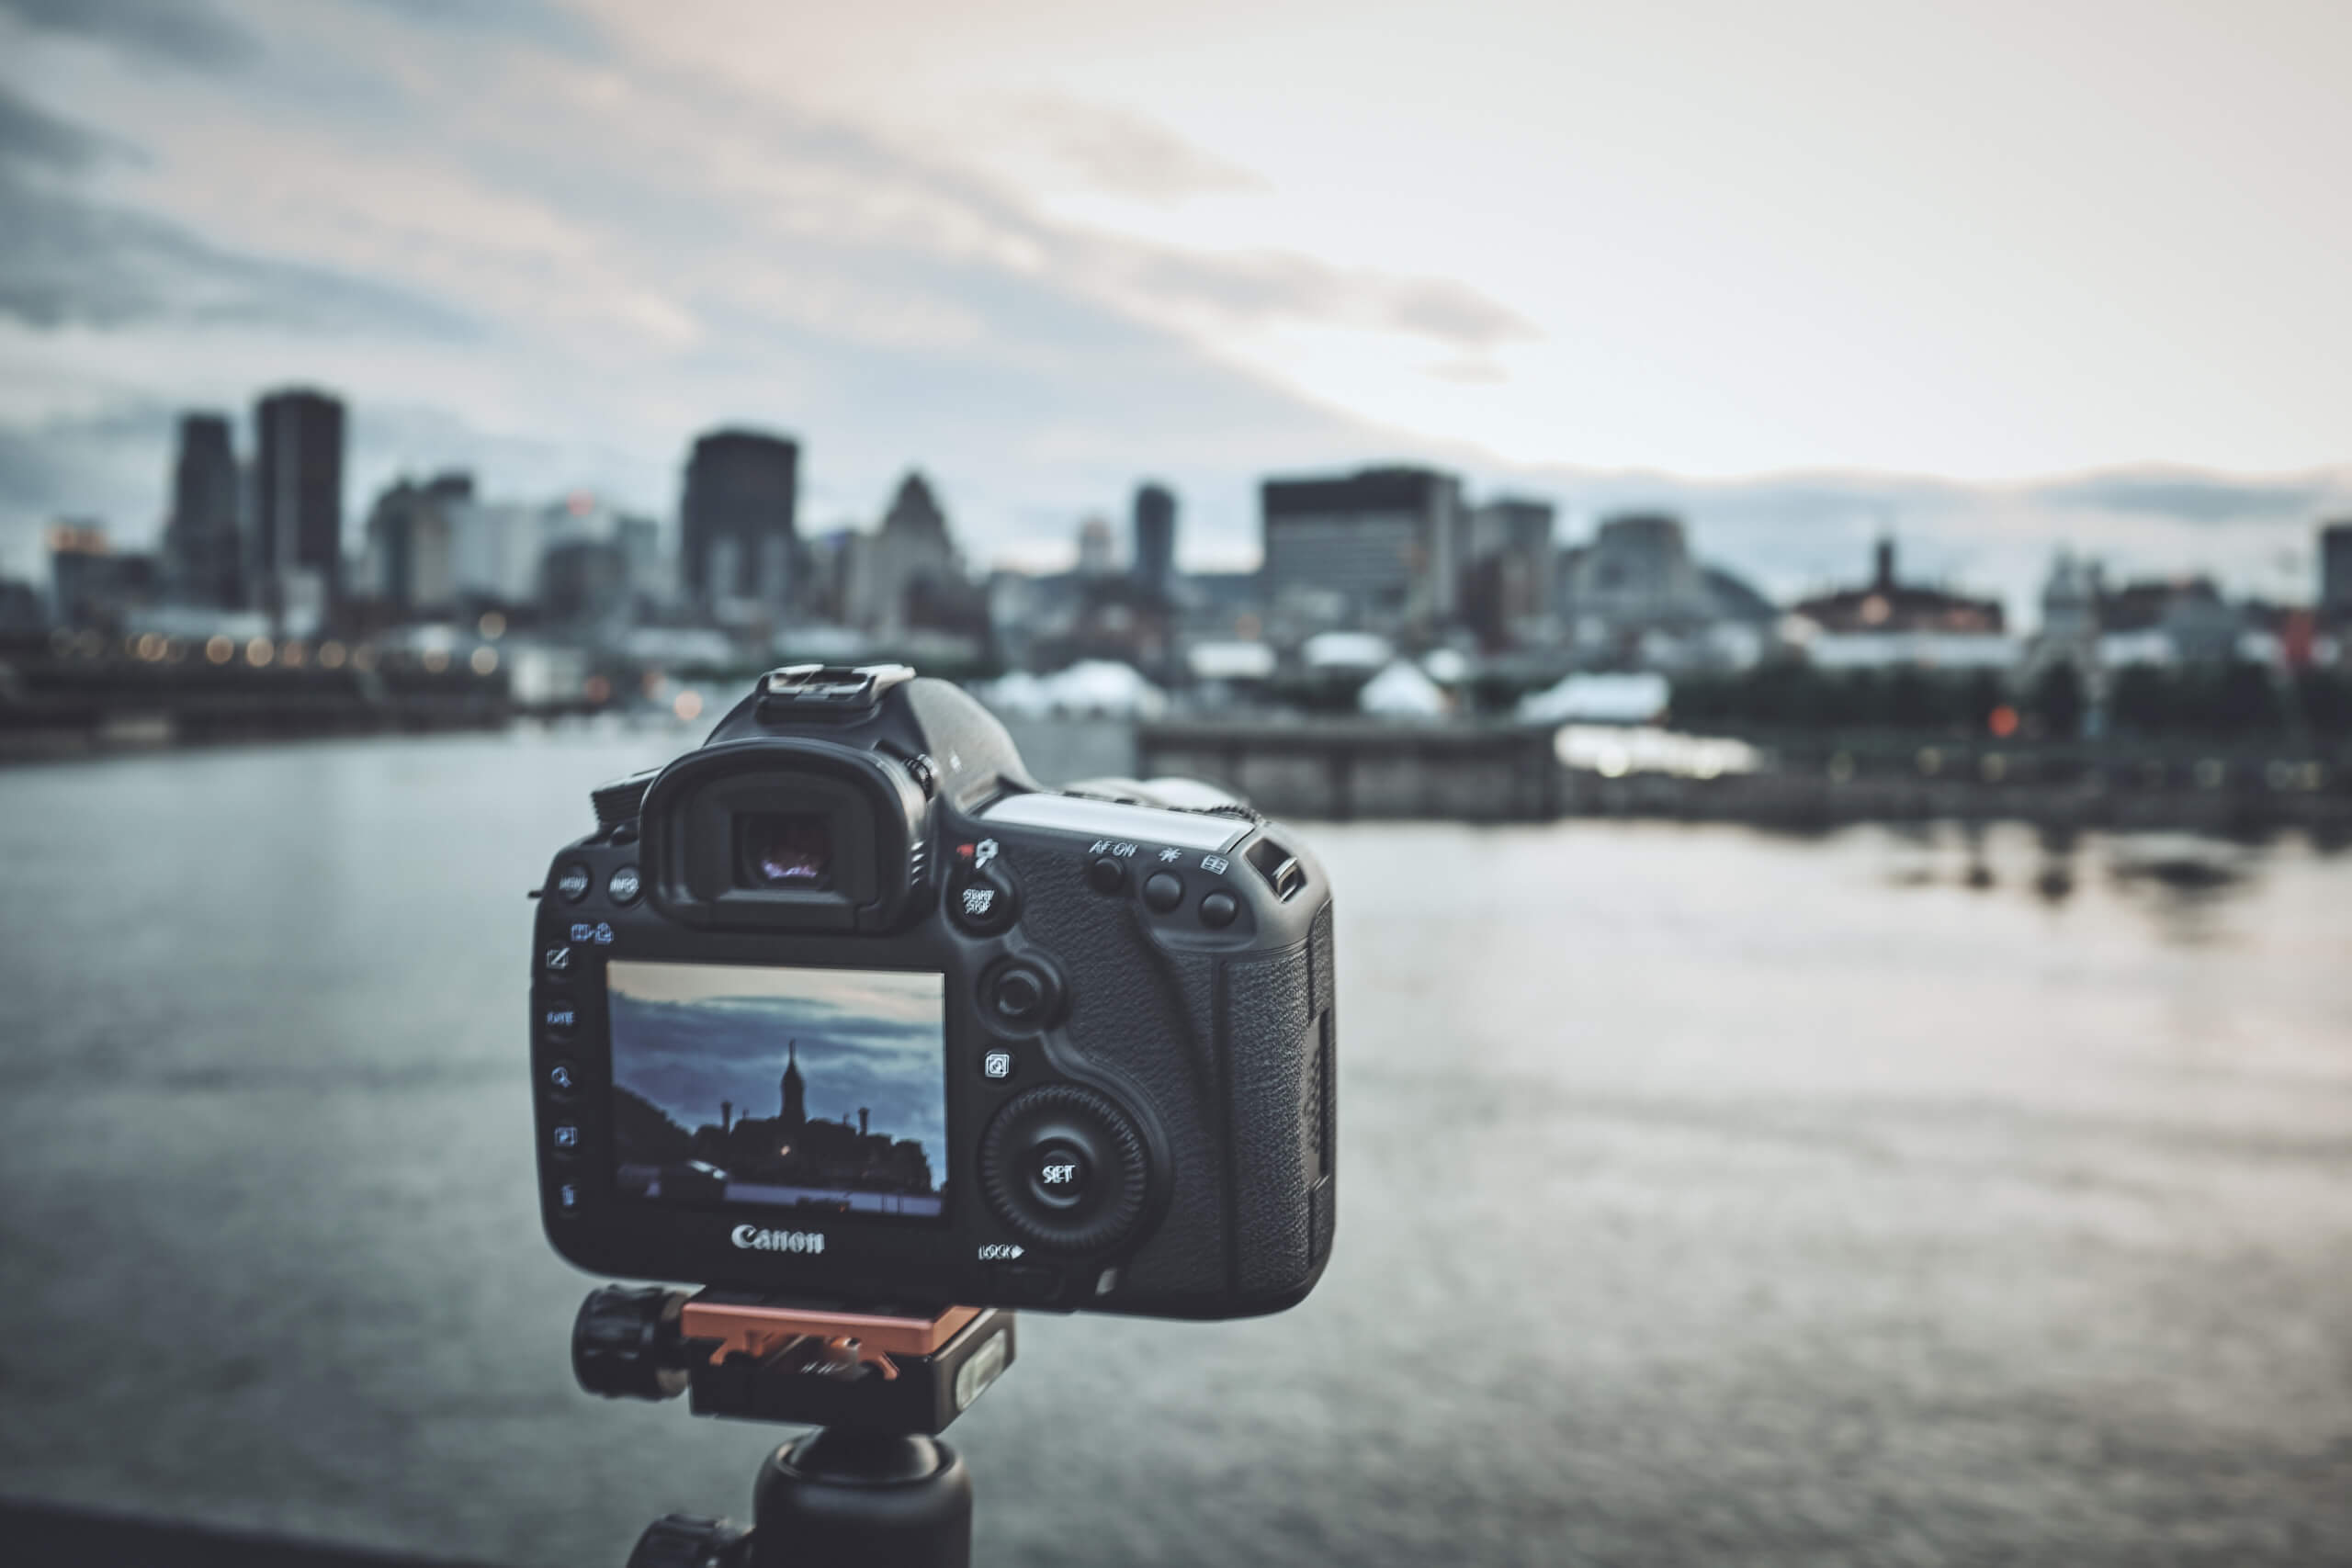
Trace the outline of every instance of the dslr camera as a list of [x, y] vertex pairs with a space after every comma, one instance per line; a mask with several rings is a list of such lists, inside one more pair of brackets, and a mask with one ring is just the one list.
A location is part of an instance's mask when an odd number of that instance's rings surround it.
[[1005, 728], [958, 687], [899, 666], [806, 666], [769, 672], [694, 751], [593, 792], [598, 829], [555, 854], [537, 899], [531, 1043], [544, 1226], [559, 1254], [592, 1272], [747, 1291], [813, 1305], [997, 1305], [1217, 1319], [1280, 1311], [1306, 1297], [1328, 1261], [1334, 1224], [1333, 933], [1329, 882], [1294, 834], [1203, 784], [1111, 781], [1049, 792], [1028, 775]]

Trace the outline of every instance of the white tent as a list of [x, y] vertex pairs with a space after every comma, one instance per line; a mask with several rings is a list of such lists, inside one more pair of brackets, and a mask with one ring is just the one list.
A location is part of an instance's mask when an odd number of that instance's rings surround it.
[[1430, 678], [1442, 685], [1456, 686], [1468, 678], [1472, 668], [1470, 660], [1459, 650], [1452, 648], [1441, 647], [1430, 651], [1421, 659], [1420, 667]]
[[1359, 693], [1359, 706], [1364, 714], [1381, 717], [1402, 718], [1430, 718], [1442, 716], [1448, 707], [1444, 693], [1419, 666], [1407, 660], [1396, 660], [1374, 676]]
[[1155, 718], [1166, 710], [1166, 694], [1130, 666], [1109, 660], [1087, 660], [1044, 677], [1018, 670], [974, 688], [974, 694], [998, 714], [1017, 718], [1055, 716]]
[[1329, 631], [1307, 637], [1300, 649], [1302, 663], [1310, 671], [1378, 671], [1388, 665], [1394, 657], [1392, 646], [1385, 638], [1368, 633], [1347, 631]]
[[1516, 718], [1526, 723], [1562, 723], [1581, 720], [1603, 723], [1643, 724], [1655, 720], [1667, 710], [1671, 690], [1666, 676], [1655, 672], [1632, 673], [1581, 673], [1569, 675], [1551, 688], [1521, 697], [1516, 708]]

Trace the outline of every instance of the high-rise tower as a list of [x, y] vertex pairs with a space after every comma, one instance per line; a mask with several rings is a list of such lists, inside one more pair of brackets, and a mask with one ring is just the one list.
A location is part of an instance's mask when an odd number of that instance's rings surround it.
[[726, 604], [751, 602], [779, 615], [789, 606], [797, 537], [797, 443], [778, 436], [745, 430], [720, 430], [695, 441], [685, 471], [681, 516], [684, 585], [687, 595], [707, 613]]
[[1132, 513], [1133, 546], [1133, 573], [1144, 585], [1163, 595], [1173, 586], [1178, 502], [1170, 490], [1158, 483], [1146, 483], [1136, 490]]
[[265, 608], [276, 618], [323, 616], [342, 601], [342, 498], [345, 420], [344, 404], [333, 397], [310, 389], [290, 389], [265, 396], [255, 407], [257, 450], [254, 476], [254, 578]]
[[239, 479], [228, 417], [211, 413], [187, 413], [180, 422], [177, 457], [174, 467], [172, 509], [165, 526], [164, 554], [169, 590], [190, 604], [219, 608], [241, 608], [244, 592], [244, 561], [239, 513]]

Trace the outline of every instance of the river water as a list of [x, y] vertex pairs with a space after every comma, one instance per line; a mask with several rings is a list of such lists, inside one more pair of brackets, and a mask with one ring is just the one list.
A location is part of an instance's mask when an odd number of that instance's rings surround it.
[[[1281, 1318], [1219, 1325], [1025, 1316], [1019, 1365], [951, 1434], [977, 1474], [980, 1563], [2314, 1563], [2352, 1562], [2352, 859], [2301, 846], [1857, 829], [1802, 840], [1731, 828], [1578, 822], [1535, 829], [1352, 825], [1313, 834], [1340, 887], [1341, 1217], [1335, 1261], [1316, 1296]], [[619, 1563], [645, 1519], [669, 1508], [741, 1513], [765, 1430], [577, 1393], [564, 1351], [581, 1277], [537, 1234], [524, 1036], [529, 887], [557, 843], [586, 825], [585, 785], [668, 753], [676, 737], [574, 732], [194, 752], [0, 773], [0, 1492], [516, 1564]]]

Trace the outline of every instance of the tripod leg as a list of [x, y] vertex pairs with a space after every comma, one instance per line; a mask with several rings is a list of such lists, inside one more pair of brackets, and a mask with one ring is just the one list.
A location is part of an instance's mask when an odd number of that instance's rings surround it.
[[972, 1499], [970, 1474], [953, 1450], [931, 1438], [827, 1427], [768, 1457], [756, 1483], [752, 1568], [969, 1568]]

